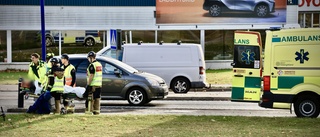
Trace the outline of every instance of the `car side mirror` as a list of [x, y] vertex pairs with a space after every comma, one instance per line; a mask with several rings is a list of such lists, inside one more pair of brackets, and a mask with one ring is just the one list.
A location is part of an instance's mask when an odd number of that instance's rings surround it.
[[114, 69], [114, 74], [119, 77], [121, 77], [121, 73], [120, 73], [119, 69]]

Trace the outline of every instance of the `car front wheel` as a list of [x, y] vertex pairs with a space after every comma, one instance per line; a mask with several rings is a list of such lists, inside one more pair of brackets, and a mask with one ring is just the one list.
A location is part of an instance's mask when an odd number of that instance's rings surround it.
[[145, 91], [140, 88], [133, 88], [131, 89], [130, 89], [127, 95], [127, 99], [129, 103], [129, 104], [134, 105], [142, 105], [146, 103], [147, 99], [147, 97]]
[[214, 17], [219, 16], [220, 16], [222, 11], [222, 7], [216, 4], [214, 4], [210, 7], [209, 12], [209, 14]]
[[255, 12], [258, 17], [264, 17], [268, 15], [269, 14], [269, 10], [268, 6], [264, 5], [259, 5], [255, 8]]

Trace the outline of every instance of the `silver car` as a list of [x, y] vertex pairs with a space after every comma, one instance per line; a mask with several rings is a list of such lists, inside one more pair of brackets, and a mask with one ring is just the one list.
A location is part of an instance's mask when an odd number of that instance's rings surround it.
[[275, 12], [275, 0], [204, 0], [203, 9], [209, 11], [209, 14], [212, 16], [220, 16], [223, 12], [232, 11], [246, 11], [253, 12], [259, 17], [265, 17], [271, 13]]
[[[168, 94], [168, 87], [165, 82], [161, 77], [148, 73], [139, 71], [132, 67], [124, 63], [109, 57], [97, 56], [97, 60], [102, 64], [103, 68], [103, 82], [101, 95], [101, 99], [114, 100], [128, 100], [129, 103], [133, 105], [142, 105], [148, 103], [153, 100], [158, 99], [164, 99]], [[74, 65], [76, 69], [76, 85], [78, 86], [85, 87], [87, 83], [86, 81], [87, 73], [87, 68], [89, 64], [87, 59], [87, 55], [77, 54], [71, 55], [70, 54], [69, 58], [70, 63]]]

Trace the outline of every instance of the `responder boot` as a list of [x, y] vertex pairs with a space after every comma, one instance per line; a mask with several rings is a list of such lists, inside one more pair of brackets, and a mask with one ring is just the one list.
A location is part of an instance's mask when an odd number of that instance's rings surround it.
[[55, 114], [60, 114], [60, 100], [55, 100]]
[[93, 105], [93, 114], [95, 115], [99, 115], [100, 113], [100, 98], [96, 98]]
[[93, 115], [92, 114], [92, 110], [93, 102], [92, 104], [93, 99], [92, 98], [92, 94], [89, 94], [88, 98], [86, 102], [86, 107], [85, 114]]
[[93, 112], [94, 108], [94, 104], [95, 100], [93, 98], [91, 102], [91, 106], [90, 109], [91, 107], [90, 112]]

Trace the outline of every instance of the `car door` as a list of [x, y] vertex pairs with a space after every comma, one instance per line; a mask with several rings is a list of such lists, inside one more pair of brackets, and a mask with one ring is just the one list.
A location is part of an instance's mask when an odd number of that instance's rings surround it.
[[229, 6], [228, 7], [233, 10], [249, 11], [250, 11], [251, 7], [252, 9], [252, 4], [254, 7], [254, 1], [256, 0], [226, 0]]
[[[103, 75], [102, 90], [101, 95], [103, 96], [107, 96], [117, 98], [121, 96], [122, 94], [122, 89], [125, 87], [126, 83], [126, 79], [127, 75], [122, 69], [115, 65], [109, 62], [102, 60], [98, 60], [101, 64], [103, 68]], [[115, 71], [118, 71], [120, 75], [116, 74], [115, 75]]]

